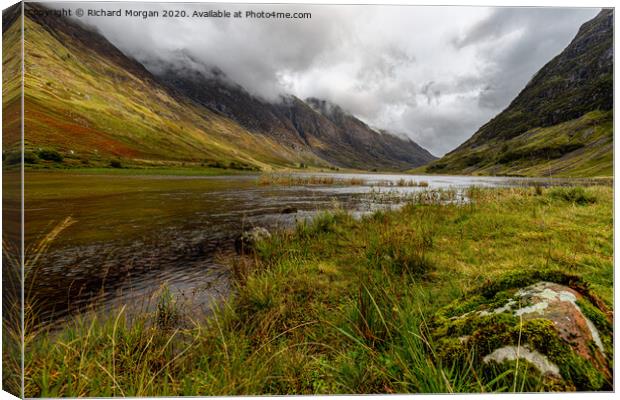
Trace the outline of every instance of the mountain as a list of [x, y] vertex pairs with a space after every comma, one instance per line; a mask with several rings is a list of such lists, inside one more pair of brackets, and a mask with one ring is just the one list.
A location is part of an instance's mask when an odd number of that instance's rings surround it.
[[313, 98], [308, 98], [304, 104], [296, 99], [285, 104], [284, 112], [293, 122], [298, 132], [310, 143], [328, 143], [328, 146], [313, 146], [321, 157], [328, 160], [337, 165], [341, 165], [347, 162], [358, 168], [362, 167], [366, 159], [373, 159], [377, 160], [376, 166], [384, 169], [401, 169], [406, 165], [423, 165], [436, 159], [432, 154], [411, 140], [398, 137], [386, 131], [376, 131], [338, 106], [327, 101]]
[[[338, 125], [306, 103], [291, 96], [285, 97], [280, 102], [272, 103], [257, 98], [226, 78], [223, 72], [213, 68], [207, 74], [168, 68], [155, 74], [140, 63], [123, 53], [97, 32], [75, 21], [45, 14], [41, 5], [29, 2], [25, 7], [25, 49], [24, 112], [26, 159], [29, 163], [44, 166], [55, 163], [67, 166], [146, 165], [204, 165], [242, 169], [269, 169], [281, 167], [295, 167], [301, 164], [320, 167], [350, 167], [364, 169], [406, 169], [421, 165], [435, 158], [411, 141], [374, 131], [354, 117], [343, 112]], [[7, 28], [3, 26], [5, 46], [19, 46], [19, 24], [15, 22]], [[3, 157], [5, 163], [17, 162], [19, 151], [15, 146], [5, 146]], [[331, 132], [315, 132], [320, 125]]]
[[217, 113], [232, 119], [250, 131], [263, 134], [279, 141], [288, 143], [295, 148], [304, 148], [309, 149], [320, 158], [336, 166], [363, 169], [407, 169], [407, 167], [423, 165], [437, 158], [412, 141], [400, 138], [387, 132], [379, 132], [372, 129], [364, 123], [338, 106], [327, 101], [311, 98], [304, 101], [294, 96], [282, 96], [280, 102], [269, 102], [252, 95], [226, 77], [225, 73], [215, 68], [202, 67], [200, 73], [194, 68], [200, 62], [184, 54], [193, 66], [166, 64], [160, 61], [153, 69], [153, 73], [174, 90], [180, 91], [189, 98]]
[[425, 171], [435, 173], [458, 173], [467, 174], [539, 176], [544, 175], [569, 176], [588, 176], [613, 175], [613, 9], [604, 9], [593, 19], [583, 24], [570, 44], [538, 72], [507, 108], [483, 126], [468, 140], [447, 155], [427, 166]]
[[21, 31], [20, 27], [21, 23], [21, 2], [3, 10], [2, 17], [3, 45], [2, 58], [3, 69], [2, 80], [2, 90], [3, 112], [2, 123], [3, 130], [2, 137], [3, 148], [19, 146], [21, 139]]

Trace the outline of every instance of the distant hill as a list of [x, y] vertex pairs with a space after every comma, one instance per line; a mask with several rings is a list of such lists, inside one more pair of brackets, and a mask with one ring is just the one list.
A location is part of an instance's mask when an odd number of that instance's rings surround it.
[[447, 155], [427, 166], [425, 170], [432, 173], [443, 173], [538, 176], [543, 175], [572, 176], [586, 176], [613, 175], [613, 9], [604, 9], [593, 19], [582, 25], [578, 33], [566, 49], [544, 66], [532, 79], [507, 108], [483, 126], [468, 140]]
[[[287, 143], [296, 149], [308, 149], [320, 158], [335, 166], [363, 169], [379, 169], [402, 170], [412, 166], [421, 166], [437, 158], [412, 141], [404, 139], [388, 133], [375, 131], [337, 105], [318, 99], [308, 99], [304, 101], [294, 96], [282, 96], [280, 102], [267, 102], [250, 94], [240, 86], [228, 80], [224, 72], [214, 69], [210, 71], [208, 76], [193, 69], [170, 64], [165, 67], [160, 66], [154, 73], [172, 89], [179, 91], [194, 101], [221, 115], [234, 120], [249, 131], [259, 133], [283, 143]], [[192, 64], [198, 64], [197, 60], [192, 60]]]
[[[436, 158], [412, 141], [372, 130], [362, 122], [336, 107], [339, 115], [325, 115], [311, 105], [291, 96], [284, 96], [280, 102], [270, 103], [251, 95], [215, 69], [209, 78], [200, 73], [179, 69], [165, 69], [156, 74], [118, 49], [97, 32], [74, 21], [29, 11], [43, 6], [29, 2], [25, 7], [25, 129], [26, 161], [34, 165], [60, 164], [66, 166], [149, 165], [199, 165], [245, 169], [264, 169], [305, 166], [392, 170], [403, 170], [422, 165]], [[19, 18], [12, 21], [6, 16], [3, 22], [4, 48], [19, 48]], [[19, 149], [5, 140], [3, 159], [5, 164], [18, 162]], [[3, 96], [5, 109], [18, 106], [17, 97]], [[17, 60], [5, 55], [2, 66], [9, 69]]]

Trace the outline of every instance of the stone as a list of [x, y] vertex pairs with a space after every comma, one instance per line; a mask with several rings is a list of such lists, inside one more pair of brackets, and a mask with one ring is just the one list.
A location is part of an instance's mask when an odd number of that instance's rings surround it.
[[482, 295], [474, 292], [466, 299], [458, 301], [439, 311], [432, 324], [432, 334], [440, 350], [440, 356], [448, 365], [459, 360], [464, 361], [473, 355], [475, 363], [503, 368], [514, 368], [516, 360], [522, 361], [539, 372], [548, 390], [557, 390], [558, 386], [563, 389], [592, 390], [610, 389], [612, 382], [612, 325], [605, 311], [593, 305], [598, 303], [574, 288], [554, 282], [539, 281], [525, 287], [500, 290], [495, 293]]
[[271, 238], [270, 232], [266, 229], [262, 227], [255, 227], [251, 229], [244, 232], [235, 238], [235, 249], [238, 254], [242, 254], [248, 251], [253, 250], [258, 242]]
[[557, 365], [553, 363], [545, 356], [535, 350], [531, 350], [528, 345], [520, 347], [516, 346], [505, 346], [497, 349], [483, 358], [483, 362], [488, 363], [494, 361], [500, 364], [506, 361], [514, 361], [518, 359], [523, 359], [529, 362], [543, 374], [548, 374], [554, 377], [560, 377], [559, 369]]
[[593, 357], [588, 348], [588, 342], [593, 341], [602, 355], [606, 353], [598, 331], [594, 325], [583, 313], [581, 309], [577, 304], [577, 300], [581, 300], [583, 296], [571, 288], [554, 283], [546, 282], [540, 282], [524, 289], [519, 290], [518, 295], [523, 302], [531, 305], [514, 310], [514, 315], [529, 319], [543, 317], [553, 321], [561, 337], [568, 342], [572, 343], [577, 352], [584, 357], [589, 358]]

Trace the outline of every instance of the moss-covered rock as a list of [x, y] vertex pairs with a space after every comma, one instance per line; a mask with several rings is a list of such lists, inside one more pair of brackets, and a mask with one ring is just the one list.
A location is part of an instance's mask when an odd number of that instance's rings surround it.
[[480, 289], [440, 310], [432, 321], [432, 336], [439, 350], [437, 355], [443, 365], [464, 364], [476, 368], [482, 382], [496, 390], [500, 387], [515, 390], [608, 390], [612, 388], [613, 349], [612, 342], [612, 327], [607, 310], [600, 310], [591, 300], [592, 294], [585, 295], [574, 287], [587, 287], [578, 279], [554, 279], [565, 284], [548, 281], [531, 282], [531, 277], [520, 280], [511, 276]]

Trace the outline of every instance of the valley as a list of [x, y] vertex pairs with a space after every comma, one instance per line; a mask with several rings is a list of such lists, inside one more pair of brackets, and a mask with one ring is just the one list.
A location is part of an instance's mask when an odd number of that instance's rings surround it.
[[[604, 9], [584, 24], [566, 48], [545, 64], [505, 109], [440, 158], [428, 136], [428, 121], [456, 135], [452, 122], [416, 112], [487, 88], [474, 86], [476, 76], [454, 76], [454, 87], [427, 82], [396, 82], [397, 72], [414, 71], [427, 61], [390, 46], [379, 52], [370, 44], [347, 38], [363, 56], [338, 60], [330, 42], [325, 56], [285, 70], [289, 80], [306, 71], [313, 87], [330, 68], [312, 77], [312, 67], [333, 67], [342, 81], [353, 61], [364, 63], [354, 86], [331, 84], [324, 96], [301, 96], [294, 90], [269, 97], [235, 79], [235, 66], [226, 70], [179, 45], [150, 57], [124, 49], [97, 27], [47, 11], [46, 4], [24, 4], [24, 82], [20, 92], [21, 18], [18, 7], [3, 11], [3, 278], [3, 386], [6, 390], [28, 397], [188, 396], [613, 391], [614, 196], [613, 9]], [[369, 110], [380, 103], [414, 127], [410, 130], [378, 128], [350, 108]], [[472, 32], [484, 31], [486, 20], [523, 10], [503, 9], [479, 14]], [[157, 11], [130, 11], [133, 23], [154, 23]], [[320, 31], [301, 29], [299, 46], [317, 43]], [[467, 115], [485, 107], [471, 102], [456, 125], [466, 126]], [[467, 52], [457, 35], [449, 44], [453, 55]], [[281, 47], [282, 26], [268, 26], [277, 33], [273, 48]], [[538, 8], [520, 16], [537, 24]], [[345, 91], [350, 101], [333, 101], [337, 90]], [[108, 8], [92, 12], [114, 15], [122, 11]], [[277, 60], [290, 63], [290, 53]], [[446, 132], [431, 131], [448, 140]]]

